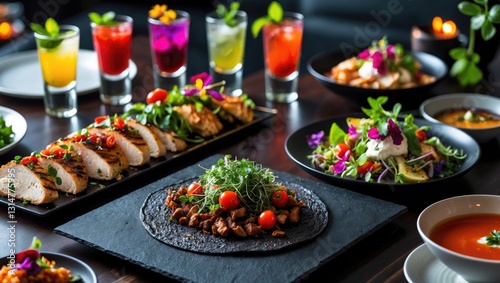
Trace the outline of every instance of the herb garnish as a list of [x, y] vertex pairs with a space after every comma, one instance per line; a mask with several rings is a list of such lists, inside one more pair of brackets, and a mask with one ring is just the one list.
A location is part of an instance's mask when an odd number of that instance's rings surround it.
[[2, 148], [7, 145], [12, 143], [14, 138], [15, 134], [12, 129], [12, 125], [8, 125], [8, 127], [5, 120], [1, 115], [0, 118], [0, 148]]
[[487, 245], [491, 246], [494, 245], [500, 245], [500, 231], [494, 230], [493, 230], [489, 233], [491, 234], [490, 236], [486, 236], [486, 241]]
[[218, 4], [216, 9], [216, 13], [220, 18], [224, 19], [225, 23], [230, 27], [235, 27], [238, 23], [236, 19], [234, 18], [239, 10], [240, 4], [239, 2], [232, 2], [229, 7], [229, 10], [225, 5], [221, 4]]
[[215, 210], [219, 205], [219, 195], [225, 191], [232, 191], [236, 192], [241, 202], [242, 206], [246, 207], [249, 215], [257, 215], [261, 212], [272, 207], [270, 200], [271, 193], [282, 186], [275, 182], [275, 177], [272, 171], [253, 161], [246, 159], [231, 159], [232, 155], [226, 155], [208, 169], [199, 177], [199, 183], [205, 188], [204, 197], [198, 200], [200, 211]]
[[[37, 23], [30, 23], [30, 27], [33, 31], [37, 33], [49, 37], [56, 38], [61, 36], [65, 34], [60, 34], [60, 28], [56, 20], [52, 18], [48, 18], [45, 23], [45, 27]], [[55, 47], [59, 46], [63, 39], [57, 40], [39, 40], [41, 47], [49, 49], [55, 48]], [[69, 33], [74, 31], [68, 31]]]
[[282, 21], [283, 17], [283, 9], [281, 5], [281, 4], [276, 1], [272, 1], [268, 7], [268, 11], [267, 9], [268, 14], [259, 18], [256, 19], [252, 25], [252, 33], [254, 37], [257, 37], [260, 31], [266, 24], [270, 22], [279, 23]]
[[101, 15], [95, 12], [92, 12], [88, 14], [89, 17], [92, 22], [98, 25], [112, 26], [118, 24], [118, 21], [114, 20], [116, 15], [112, 10]]

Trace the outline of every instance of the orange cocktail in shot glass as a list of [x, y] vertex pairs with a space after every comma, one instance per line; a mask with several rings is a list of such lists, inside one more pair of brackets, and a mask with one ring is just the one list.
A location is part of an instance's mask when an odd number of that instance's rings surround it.
[[280, 23], [269, 22], [263, 28], [263, 40], [266, 72], [265, 76], [266, 86], [266, 98], [271, 101], [283, 102], [288, 103], [294, 101], [298, 98], [297, 89], [297, 84], [299, 69], [303, 30], [303, 15], [291, 12], [284, 12], [283, 19]]

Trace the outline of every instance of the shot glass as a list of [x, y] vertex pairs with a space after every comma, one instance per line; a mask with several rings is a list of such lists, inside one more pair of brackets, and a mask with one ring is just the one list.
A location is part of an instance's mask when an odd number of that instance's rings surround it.
[[247, 14], [243, 11], [238, 11], [235, 17], [236, 23], [234, 26], [230, 26], [214, 12], [209, 13], [206, 17], [206, 23], [209, 59], [210, 73], [215, 81], [225, 81], [224, 92], [233, 96], [240, 96], [242, 93], [241, 84], [242, 86], [242, 79], [247, 23]]
[[59, 37], [51, 37], [34, 32], [36, 41], [38, 56], [42, 72], [44, 84], [44, 102], [45, 112], [51, 116], [61, 118], [68, 118], [74, 116], [77, 112], [76, 74], [80, 36], [80, 31], [78, 27], [70, 25], [60, 25]]
[[132, 99], [131, 81], [129, 64], [131, 56], [131, 43], [133, 28], [133, 21], [131, 17], [123, 15], [118, 15], [115, 17], [116, 25], [101, 25], [91, 22], [92, 36], [94, 48], [97, 54], [101, 82], [100, 91], [100, 98], [103, 103], [113, 105], [123, 105], [129, 103]]
[[166, 24], [157, 19], [149, 17], [148, 19], [149, 27], [150, 45], [152, 57], [154, 83], [156, 88], [162, 88], [170, 91], [175, 85], [182, 89], [186, 83], [186, 68], [188, 51], [190, 16], [186, 11], [175, 10], [177, 17], [171, 23]]
[[263, 39], [265, 66], [265, 90], [267, 100], [276, 102], [289, 103], [298, 99], [297, 87], [298, 81], [303, 29], [303, 15], [298, 13], [284, 12], [282, 23], [276, 23], [270, 22], [263, 27]]

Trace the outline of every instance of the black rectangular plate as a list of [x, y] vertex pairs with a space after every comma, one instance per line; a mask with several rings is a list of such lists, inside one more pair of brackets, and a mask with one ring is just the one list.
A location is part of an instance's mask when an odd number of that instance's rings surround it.
[[168, 185], [199, 176], [224, 155], [214, 155], [199, 162], [104, 205], [55, 228], [56, 233], [166, 276], [184, 282], [213, 282], [215, 277], [207, 275], [211, 273], [216, 274], [218, 282], [293, 282], [340, 254], [384, 225], [407, 211], [407, 207], [327, 184], [295, 176], [284, 172], [274, 171], [278, 182], [285, 181], [298, 184], [316, 193], [328, 208], [329, 222], [324, 232], [315, 239], [295, 248], [263, 255], [211, 255], [189, 252], [169, 246], [153, 238], [144, 228], [140, 219], [140, 209], [149, 194]]
[[[19, 200], [14, 200], [14, 206], [18, 209], [39, 216], [47, 216], [85, 200], [86, 201], [91, 198], [102, 192], [108, 191], [117, 186], [122, 185], [132, 179], [140, 176], [154, 168], [175, 162], [180, 160], [189, 154], [200, 150], [207, 146], [220, 140], [236, 134], [244, 130], [276, 115], [277, 110], [258, 106], [254, 110], [254, 121], [231, 129], [224, 130], [216, 136], [198, 144], [190, 144], [186, 150], [178, 153], [169, 152], [166, 157], [156, 158], [152, 158], [148, 164], [140, 167], [129, 167], [123, 174], [124, 178], [118, 181], [92, 181], [85, 191], [76, 195], [68, 195], [63, 193], [59, 193], [59, 198], [52, 203], [40, 205], [26, 204]], [[0, 203], [9, 205], [10, 203], [7, 197], [0, 196]]]

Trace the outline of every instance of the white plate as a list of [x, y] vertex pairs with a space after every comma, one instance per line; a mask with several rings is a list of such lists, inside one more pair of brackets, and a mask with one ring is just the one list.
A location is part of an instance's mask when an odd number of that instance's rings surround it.
[[22, 115], [15, 111], [6, 107], [0, 106], [0, 114], [5, 120], [7, 126], [12, 125], [12, 128], [15, 135], [12, 143], [7, 145], [4, 147], [0, 148], [0, 156], [9, 151], [17, 145], [22, 139], [25, 135], [27, 131], [27, 123], [25, 119]]
[[404, 264], [404, 274], [409, 283], [432, 283], [436, 282], [443, 283], [466, 283], [468, 282], [455, 272], [447, 267], [432, 254], [425, 244], [422, 244], [409, 254]]
[[[36, 50], [30, 50], [0, 57], [0, 93], [10, 96], [35, 99], [42, 98], [44, 94], [43, 87], [43, 79]], [[99, 72], [96, 53], [91, 50], [79, 50], [78, 64], [77, 69], [77, 93], [81, 95], [90, 93], [99, 89], [100, 85]], [[137, 67], [133, 61], [130, 61], [130, 75], [133, 79], [137, 72]]]

